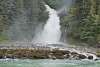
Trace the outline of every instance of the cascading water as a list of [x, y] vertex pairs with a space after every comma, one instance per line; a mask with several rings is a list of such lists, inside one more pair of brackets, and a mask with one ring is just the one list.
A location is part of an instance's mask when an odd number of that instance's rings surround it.
[[60, 20], [58, 15], [56, 11], [57, 10], [55, 10], [51, 8], [47, 5], [45, 5], [46, 8], [49, 13], [49, 19], [48, 19], [46, 24], [45, 25], [43, 31], [39, 34], [41, 35], [36, 35], [35, 39], [34, 37], [35, 41], [36, 42], [42, 42], [51, 43], [55, 43], [59, 42], [61, 34], [60, 27]]
[[[59, 46], [59, 41], [61, 36], [61, 31], [60, 31], [60, 19], [58, 15], [59, 12], [57, 13], [57, 11], [51, 8], [48, 5], [45, 5], [45, 6], [48, 12], [49, 12], [49, 19], [47, 20], [47, 23], [44, 25], [43, 31], [36, 35], [36, 37], [34, 38], [33, 42], [36, 42], [36, 43], [42, 43], [42, 44], [38, 44], [38, 46], [50, 46], [51, 47], [52, 46], [52, 48], [55, 47], [55, 44], [57, 48]], [[87, 58], [88, 56], [93, 56], [93, 60], [97, 59], [96, 55], [90, 53], [85, 53], [85, 52], [83, 53], [83, 52], [81, 52], [78, 50], [78, 51], [76, 50], [72, 52], [75, 52], [77, 53], [86, 56]], [[67, 43], [66, 46], [65, 45], [64, 43], [60, 43], [62, 45], [60, 46], [60, 50], [63, 50], [63, 49], [61, 49], [61, 46], [63, 46], [63, 48], [65, 47], [65, 50], [66, 50]], [[50, 44], [53, 44], [53, 45], [50, 45]], [[45, 43], [47, 44], [45, 45]], [[49, 45], [47, 45], [48, 43]], [[72, 51], [72, 50], [69, 50]], [[49, 43], [51, 43], [49, 44]], [[36, 45], [36, 44], [35, 45]], [[57, 44], [57, 45], [56, 45]], [[74, 49], [73, 49], [74, 50]]]

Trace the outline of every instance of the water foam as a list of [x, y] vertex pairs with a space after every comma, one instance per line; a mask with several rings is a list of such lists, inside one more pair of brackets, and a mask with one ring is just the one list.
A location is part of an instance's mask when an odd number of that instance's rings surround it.
[[35, 42], [40, 42], [45, 43], [43, 42], [48, 43], [54, 43], [59, 42], [61, 34], [60, 27], [60, 19], [56, 11], [57, 10], [55, 10], [51, 8], [47, 5], [45, 5], [46, 9], [49, 13], [49, 20], [48, 18], [46, 25], [45, 23], [44, 28], [40, 35], [37, 34], [35, 38], [34, 39]]

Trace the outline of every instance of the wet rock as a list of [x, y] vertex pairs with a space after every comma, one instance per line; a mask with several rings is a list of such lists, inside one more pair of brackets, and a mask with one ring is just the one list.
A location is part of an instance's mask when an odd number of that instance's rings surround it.
[[96, 53], [96, 56], [99, 57], [100, 57], [100, 53]]
[[66, 50], [61, 52], [64, 54], [67, 54], [72, 53], [70, 51]]
[[85, 55], [79, 54], [78, 58], [79, 56], [79, 59], [86, 59], [87, 57]]
[[70, 55], [70, 59], [75, 59], [73, 60], [79, 59], [79, 54], [76, 52], [71, 52]]
[[93, 59], [93, 56], [88, 56], [88, 59], [91, 59], [89, 60]]
[[3, 59], [3, 56], [0, 55], [0, 59]]
[[6, 54], [6, 58], [9, 58], [14, 59], [15, 58], [12, 54], [8, 54], [7, 56]]
[[52, 59], [54, 60], [58, 59], [54, 56], [52, 56]]
[[97, 61], [100, 60], [100, 58], [98, 58], [93, 61]]
[[82, 54], [80, 54], [76, 52], [73, 51], [73, 52], [66, 50], [59, 50], [57, 49], [53, 51], [40, 49], [36, 50], [37, 49], [10, 49], [6, 50], [4, 49], [0, 49], [0, 53], [1, 51], [0, 56], [1, 60], [5, 55], [7, 57], [5, 58], [10, 58], [15, 59], [13, 58], [24, 59], [22, 58], [27, 59], [56, 59], [54, 58], [59, 59], [75, 59], [76, 60], [88, 58], [89, 59], [93, 59], [93, 57], [94, 56], [90, 55], [88, 57]]
[[69, 54], [65, 54], [64, 57], [66, 59], [67, 59], [71, 56]]
[[71, 55], [77, 55], [79, 53], [75, 52], [71, 52]]

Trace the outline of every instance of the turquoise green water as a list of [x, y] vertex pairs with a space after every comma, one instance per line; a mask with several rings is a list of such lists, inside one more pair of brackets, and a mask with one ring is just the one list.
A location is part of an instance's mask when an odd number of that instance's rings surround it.
[[3, 60], [0, 60], [0, 67], [100, 67], [100, 61], [95, 61], [83, 60], [79, 61], [81, 60], [52, 60], [46, 59], [42, 60], [44, 59], [40, 60], [42, 59], [38, 60], [20, 60], [16, 59], [18, 60], [5, 60], [7, 61]]

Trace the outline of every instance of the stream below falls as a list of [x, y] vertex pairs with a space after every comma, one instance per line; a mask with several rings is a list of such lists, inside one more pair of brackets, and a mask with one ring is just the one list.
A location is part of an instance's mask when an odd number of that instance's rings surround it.
[[65, 60], [67, 59], [62, 60], [56, 59], [58, 60], [46, 59], [32, 60], [27, 59], [23, 60], [19, 59], [12, 59], [14, 60], [10, 59], [5, 59], [7, 60], [1, 59], [0, 62], [0, 67], [100, 67], [100, 61], [86, 60], [80, 60], [82, 61], [78, 60]]

